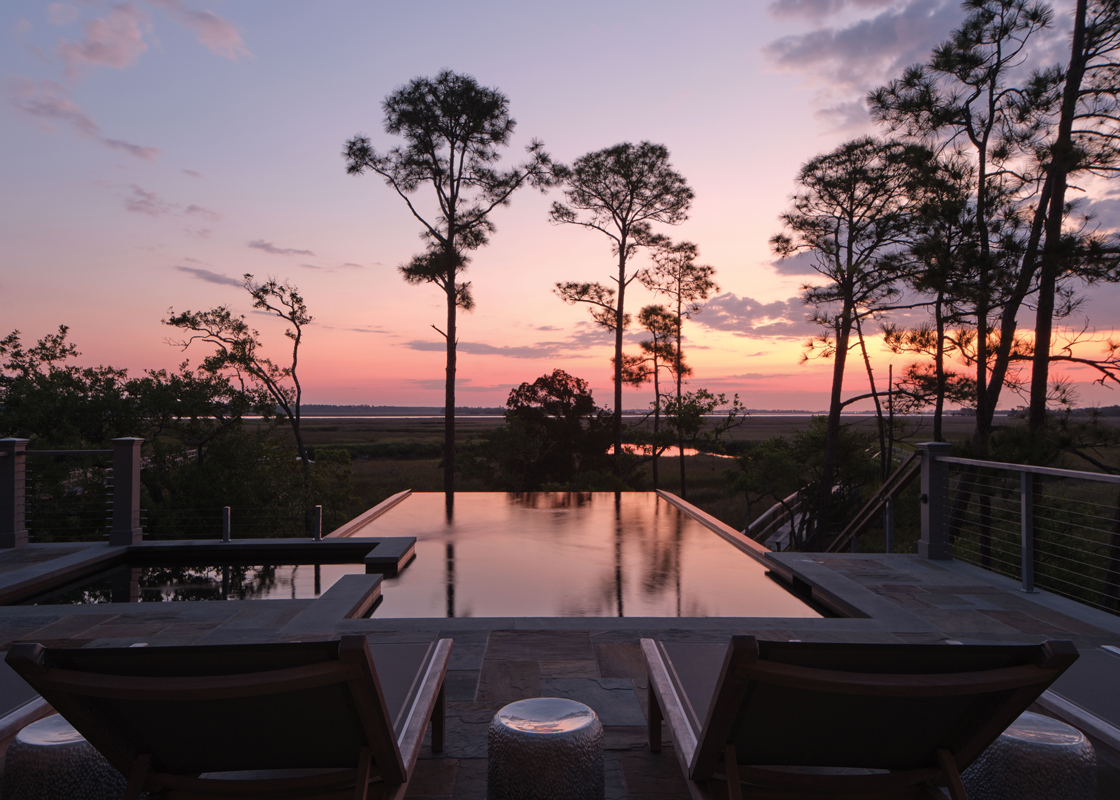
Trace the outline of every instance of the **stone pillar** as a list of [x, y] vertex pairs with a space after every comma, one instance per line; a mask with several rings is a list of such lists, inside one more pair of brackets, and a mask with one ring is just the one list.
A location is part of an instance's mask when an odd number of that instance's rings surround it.
[[8, 438], [0, 440], [0, 549], [8, 549], [28, 544], [28, 531], [26, 527], [25, 506], [26, 462], [25, 450], [29, 440], [25, 439]]
[[140, 526], [140, 479], [142, 438], [119, 438], [112, 440], [113, 450], [113, 503], [112, 526], [109, 538], [110, 546], [123, 546], [141, 543], [143, 530]]
[[947, 456], [951, 449], [951, 444], [931, 442], [917, 444], [921, 457], [920, 503], [921, 507], [921, 536], [918, 546], [918, 552], [922, 557], [933, 560], [949, 560], [953, 558], [949, 530], [949, 518], [950, 506], [948, 465], [938, 460], [938, 456]]

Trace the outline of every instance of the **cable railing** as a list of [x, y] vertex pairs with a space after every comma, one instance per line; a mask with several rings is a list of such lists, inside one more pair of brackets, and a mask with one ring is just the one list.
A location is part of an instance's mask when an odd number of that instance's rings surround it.
[[315, 506], [309, 512], [296, 508], [228, 506], [203, 508], [141, 509], [141, 521], [145, 540], [218, 539], [226, 540], [263, 538], [304, 537], [321, 538], [322, 524], [321, 506]]
[[1040, 588], [1112, 613], [1120, 613], [1120, 476], [938, 456], [936, 462], [947, 470], [946, 497], [923, 495], [934, 527], [946, 532], [955, 558], [1019, 581], [1023, 592], [1033, 592]]

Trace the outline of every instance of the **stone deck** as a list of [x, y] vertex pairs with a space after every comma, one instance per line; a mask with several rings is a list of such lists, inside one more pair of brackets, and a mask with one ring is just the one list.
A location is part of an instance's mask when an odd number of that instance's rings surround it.
[[[486, 790], [486, 728], [495, 711], [510, 701], [537, 696], [563, 696], [585, 702], [598, 712], [606, 730], [607, 798], [685, 798], [689, 796], [670, 746], [658, 755], [649, 752], [645, 742], [646, 678], [638, 641], [647, 635], [674, 641], [724, 641], [731, 633], [750, 633], [764, 639], [866, 642], [1037, 642], [1049, 638], [1071, 638], [1082, 649], [1120, 644], [1120, 618], [1044, 593], [1025, 595], [1011, 582], [960, 562], [933, 562], [905, 555], [836, 555], [787, 553], [770, 555], [776, 570], [795, 577], [795, 585], [819, 600], [860, 616], [820, 619], [685, 618], [629, 619], [588, 618], [422, 619], [331, 619], [326, 615], [312, 615], [320, 621], [315, 630], [291, 627], [320, 601], [271, 601], [145, 604], [73, 607], [0, 606], [0, 651], [16, 640], [83, 647], [267, 641], [334, 637], [343, 633], [363, 633], [382, 640], [427, 641], [438, 636], [455, 640], [448, 677], [448, 737], [444, 754], [423, 752], [408, 794], [412, 797], [484, 799]], [[1112, 753], [1103, 753], [1099, 798], [1120, 797], [1120, 775]], [[20, 570], [9, 558], [37, 564], [31, 552], [10, 551], [0, 555], [0, 580]]]

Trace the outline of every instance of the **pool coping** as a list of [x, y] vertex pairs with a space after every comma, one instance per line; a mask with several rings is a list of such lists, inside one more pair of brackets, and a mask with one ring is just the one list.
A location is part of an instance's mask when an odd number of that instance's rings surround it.
[[287, 538], [236, 540], [226, 542], [218, 540], [192, 540], [148, 541], [126, 546], [112, 546], [106, 543], [47, 543], [26, 545], [19, 550], [36, 549], [80, 549], [52, 559], [29, 564], [21, 568], [0, 574], [0, 608], [8, 607], [67, 582], [78, 580], [122, 563], [149, 563], [188, 557], [195, 562], [212, 559], [229, 563], [266, 563], [274, 558], [291, 563], [319, 562], [364, 564], [367, 573], [375, 573], [379, 581], [382, 574], [395, 575], [415, 554], [415, 537], [350, 537], [333, 539]]

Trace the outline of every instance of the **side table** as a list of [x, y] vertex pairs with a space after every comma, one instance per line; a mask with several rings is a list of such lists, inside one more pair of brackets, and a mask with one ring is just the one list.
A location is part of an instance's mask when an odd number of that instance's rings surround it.
[[595, 712], [586, 705], [564, 698], [535, 698], [512, 703], [499, 710], [490, 724], [488, 735], [488, 800], [603, 800], [605, 792], [602, 726]]
[[126, 778], [115, 768], [60, 715], [55, 714], [32, 723], [19, 732], [8, 748], [5, 765], [3, 800], [51, 800], [57, 798], [72, 800], [118, 800], [123, 794], [127, 784]]
[[1093, 800], [1096, 796], [1097, 767], [1095, 753], [1091, 744], [1082, 733], [1068, 724], [1036, 713], [1025, 712], [1001, 734], [998, 738], [961, 776], [970, 800], [1048, 800], [1059, 797], [1065, 800]]

